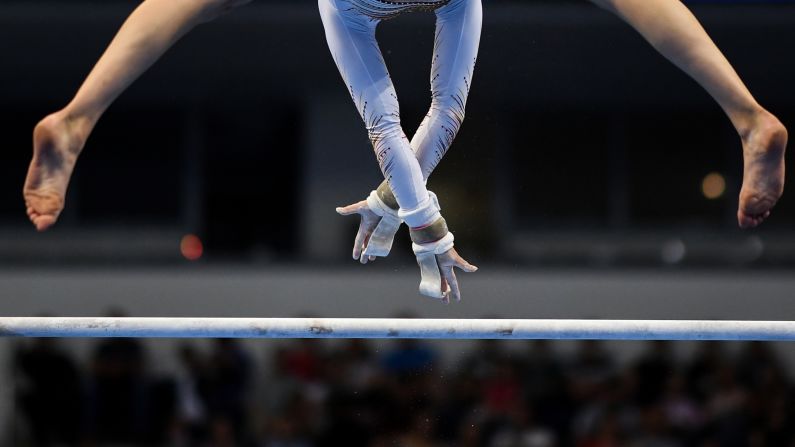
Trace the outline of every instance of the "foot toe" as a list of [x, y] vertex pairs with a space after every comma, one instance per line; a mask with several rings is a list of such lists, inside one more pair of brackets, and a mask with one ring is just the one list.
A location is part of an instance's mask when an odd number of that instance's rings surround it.
[[747, 215], [743, 212], [739, 210], [737, 215], [739, 227], [743, 229], [747, 229], [753, 227], [754, 223], [753, 218]]
[[758, 226], [765, 220], [770, 216], [771, 212], [768, 210], [763, 213], [755, 215], [746, 214], [742, 211], [738, 211], [738, 221], [740, 228], [744, 229], [753, 228]]
[[56, 219], [53, 215], [37, 215], [31, 219], [37, 230], [38, 231], [44, 231], [50, 227], [55, 223]]

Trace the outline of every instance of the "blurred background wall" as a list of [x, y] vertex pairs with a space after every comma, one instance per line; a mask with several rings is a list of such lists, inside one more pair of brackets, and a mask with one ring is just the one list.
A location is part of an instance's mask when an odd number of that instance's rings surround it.
[[[481, 50], [465, 122], [455, 144], [428, 184], [439, 195], [459, 248], [482, 271], [462, 278], [464, 303], [443, 308], [416, 295], [417, 273], [405, 232], [398, 236], [392, 256], [362, 268], [349, 259], [357, 221], [337, 216], [333, 207], [360, 200], [379, 183], [379, 172], [362, 125], [327, 50], [314, 1], [257, 1], [189, 34], [110, 108], [87, 144], [75, 174], [60, 223], [46, 234], [35, 234], [26, 220], [20, 192], [30, 155], [31, 129], [40, 118], [66, 104], [136, 1], [0, 2], [0, 127], [4, 132], [0, 182], [0, 315], [100, 315], [119, 311], [138, 316], [298, 316], [388, 316], [409, 310], [413, 316], [474, 317], [487, 316], [533, 317], [794, 319], [795, 207], [791, 182], [770, 220], [757, 230], [740, 232], [734, 218], [742, 171], [739, 139], [723, 114], [702, 89], [666, 61], [621, 21], [585, 2], [486, 0]], [[795, 124], [795, 6], [778, 2], [691, 2], [694, 11], [759, 100], [792, 129]], [[428, 81], [433, 35], [433, 15], [414, 14], [381, 24], [378, 37], [400, 96], [404, 129], [411, 135], [430, 104]], [[10, 398], [0, 386], [0, 412], [11, 413]], [[172, 352], [172, 342], [150, 343], [157, 352]], [[81, 353], [93, 346], [84, 342], [69, 345]], [[10, 342], [0, 342], [0, 352], [10, 352]], [[460, 343], [447, 350], [454, 357]]]
[[[205, 245], [204, 260], [327, 262], [335, 264], [346, 261], [356, 221], [337, 217], [333, 207], [359, 200], [378, 183], [380, 175], [362, 125], [328, 53], [314, 2], [255, 2], [188, 35], [110, 109], [97, 128], [81, 159], [62, 220], [51, 234], [35, 235], [26, 225], [19, 193], [29, 159], [30, 131], [38, 119], [66, 104], [135, 2], [3, 2], [0, 14], [0, 94], [6, 139], [0, 187], [0, 260], [17, 265], [79, 260], [156, 262], [179, 261], [178, 241], [183, 234], [197, 234]], [[760, 230], [740, 233], [733, 220], [741, 177], [740, 142], [727, 119], [702, 89], [657, 54], [628, 25], [585, 2], [494, 1], [487, 2], [482, 43], [466, 121], [454, 146], [428, 184], [441, 195], [446, 215], [463, 249], [475, 259], [526, 265], [658, 265], [666, 261], [726, 266], [740, 264], [787, 266], [795, 262], [791, 229], [795, 214], [786, 192], [772, 219]], [[791, 124], [795, 115], [795, 62], [786, 55], [795, 40], [792, 5], [694, 4], [694, 11], [763, 105]], [[405, 130], [411, 135], [429, 106], [429, 66], [432, 46], [433, 14], [414, 14], [381, 24], [379, 38], [400, 96]], [[705, 177], [712, 173], [725, 180], [725, 190], [703, 191]], [[408, 254], [406, 236], [397, 245], [400, 255]]]

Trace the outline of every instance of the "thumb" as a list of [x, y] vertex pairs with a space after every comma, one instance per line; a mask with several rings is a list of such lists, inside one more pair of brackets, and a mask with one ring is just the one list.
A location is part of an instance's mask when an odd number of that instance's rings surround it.
[[334, 210], [339, 214], [345, 216], [355, 214], [357, 214], [360, 208], [358, 203], [354, 204], [343, 207], [338, 207]]
[[462, 259], [460, 259], [457, 263], [456, 261], [455, 267], [459, 268], [465, 272], [470, 273], [476, 272], [479, 268], [477, 266], [473, 265]]

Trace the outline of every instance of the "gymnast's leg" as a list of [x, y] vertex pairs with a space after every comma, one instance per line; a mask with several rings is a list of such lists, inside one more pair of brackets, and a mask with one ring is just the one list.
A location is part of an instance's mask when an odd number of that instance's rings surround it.
[[778, 119], [758, 104], [735, 71], [690, 11], [678, 0], [591, 0], [596, 4], [618, 15], [633, 27], [664, 56], [698, 82], [718, 103], [729, 117], [742, 139], [744, 162], [744, 175], [737, 216], [741, 228], [755, 227], [768, 217], [771, 210], [783, 192], [785, 168], [784, 163], [784, 154], [788, 136], [785, 128]]
[[[329, 47], [336, 63], [357, 108], [365, 123], [383, 175], [400, 209], [399, 216], [413, 229], [412, 240], [423, 274], [421, 292], [447, 300], [459, 297], [458, 286], [451, 275], [453, 266], [472, 272], [475, 268], [459, 257], [452, 246], [453, 241], [452, 234], [447, 231], [437, 205], [427, 191], [419, 164], [401, 127], [397, 96], [375, 37], [378, 21], [359, 12], [353, 4], [346, 0], [318, 0], [319, 7]], [[435, 290], [427, 289], [426, 273], [435, 273], [437, 280]], [[448, 282], [450, 288], [441, 288], [440, 275]], [[448, 265], [440, 262], [438, 256], [453, 259]], [[434, 268], [428, 269], [424, 260], [432, 261]]]
[[65, 195], [73, 168], [82, 149], [95, 124], [113, 101], [183, 35], [198, 24], [211, 20], [224, 12], [250, 0], [146, 0], [130, 15], [69, 104], [63, 109], [44, 118], [34, 129], [33, 157], [28, 172], [23, 191], [29, 218], [39, 231], [43, 231], [55, 223], [64, 205]]
[[[426, 180], [450, 147], [464, 119], [466, 104], [478, 51], [482, 20], [482, 8], [480, 0], [454, 0], [436, 10], [437, 20], [430, 80], [432, 97], [430, 109], [411, 141], [411, 145]], [[362, 218], [354, 247], [354, 256], [364, 263], [374, 260], [376, 256], [385, 256], [389, 253], [395, 233], [400, 225], [385, 221], [390, 217], [376, 215], [365, 200], [337, 210], [343, 215], [360, 214]], [[394, 198], [390, 197], [388, 188], [383, 184], [376, 189], [387, 206], [396, 207]]]
[[479, 45], [482, 23], [482, 6], [480, 0], [453, 0], [436, 11], [437, 19], [431, 73], [431, 86], [432, 100], [430, 109], [411, 141], [411, 145], [422, 168], [423, 175], [427, 180], [435, 168], [449, 149], [459, 130], [465, 116], [465, 109], [474, 71]]

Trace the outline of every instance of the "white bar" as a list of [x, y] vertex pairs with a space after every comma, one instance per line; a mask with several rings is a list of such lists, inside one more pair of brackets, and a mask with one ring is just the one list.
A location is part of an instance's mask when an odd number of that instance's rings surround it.
[[795, 341], [795, 321], [633, 320], [469, 319], [277, 318], [86, 318], [64, 317], [0, 317], [0, 336], [9, 337], [135, 337], [158, 338], [384, 338], [451, 339], [591, 339], [614, 340], [732, 340]]

